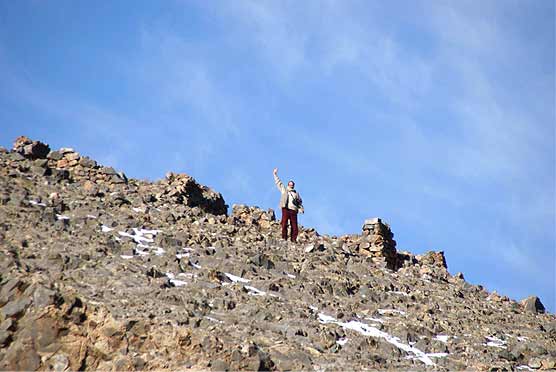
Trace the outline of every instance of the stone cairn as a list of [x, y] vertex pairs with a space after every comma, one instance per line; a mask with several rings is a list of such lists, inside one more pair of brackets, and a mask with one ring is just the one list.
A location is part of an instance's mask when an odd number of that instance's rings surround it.
[[357, 243], [359, 253], [371, 257], [372, 262], [380, 266], [393, 270], [397, 270], [397, 259], [396, 242], [393, 238], [393, 234], [388, 224], [383, 223], [379, 217], [365, 220], [363, 227], [363, 232]]
[[70, 148], [62, 148], [56, 151], [50, 151], [50, 147], [46, 144], [39, 141], [34, 141], [25, 136], [19, 136], [13, 144], [12, 152], [20, 155], [24, 158], [37, 161], [37, 167], [43, 170], [40, 175], [47, 175], [54, 169], [68, 172], [72, 179], [97, 184], [104, 184], [108, 185], [119, 184], [127, 184], [127, 178], [122, 172], [118, 172], [111, 167], [98, 166], [97, 162], [85, 156], [82, 156], [77, 152]]
[[85, 179], [91, 182], [99, 185], [122, 184], [126, 184], [128, 180], [126, 176], [122, 172], [118, 172], [113, 168], [98, 165], [96, 161], [85, 156], [82, 156], [71, 148], [62, 148], [56, 151], [51, 151], [47, 156], [49, 167], [68, 170], [74, 179]]

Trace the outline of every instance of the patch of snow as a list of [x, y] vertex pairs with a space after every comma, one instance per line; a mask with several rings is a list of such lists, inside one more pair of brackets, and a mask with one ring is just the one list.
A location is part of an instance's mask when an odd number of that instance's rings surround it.
[[517, 366], [516, 369], [520, 370], [524, 370], [533, 371], [535, 370], [530, 367], [526, 365], [520, 365], [522, 366]]
[[159, 247], [152, 247], [150, 248], [155, 248], [155, 251], [153, 253], [158, 256], [164, 255], [165, 251], [163, 248]]
[[311, 306], [313, 305], [309, 306], [310, 309], [314, 311], [318, 311], [318, 308], [315, 306]]
[[140, 229], [134, 228], [132, 229], [134, 233], [135, 234], [130, 234], [123, 231], [117, 232], [120, 234], [119, 235], [127, 237], [132, 238], [137, 244], [150, 243], [154, 242], [154, 236], [156, 236], [162, 230], [158, 230]]
[[260, 290], [254, 287], [250, 286], [245, 286], [243, 287], [249, 291], [248, 294], [251, 295], [258, 296], [262, 296], [266, 295], [266, 292]]
[[145, 213], [145, 209], [134, 207], [131, 209], [135, 212], [141, 213]]
[[347, 338], [342, 338], [338, 340], [337, 339], [336, 343], [342, 346], [343, 346], [347, 343], [349, 339]]
[[448, 353], [427, 353], [426, 355], [429, 357], [439, 358], [448, 356]]
[[451, 337], [448, 335], [437, 335], [432, 339], [440, 341], [444, 343], [447, 343], [449, 338]]
[[64, 215], [56, 214], [57, 219], [60, 220], [68, 220], [71, 218], [69, 217]]
[[185, 257], [189, 257], [190, 255], [190, 253], [186, 253], [182, 254], [176, 254], [176, 258], [180, 259]]
[[285, 271], [286, 276], [290, 278], [294, 279], [297, 277], [294, 275], [290, 274], [286, 272]]
[[46, 204], [41, 202], [38, 202], [34, 200], [29, 200], [29, 203], [33, 205], [36, 205], [46, 207]]
[[411, 358], [420, 360], [427, 365], [436, 365], [427, 354], [412, 346], [400, 342], [400, 339], [378, 329], [361, 322], [352, 320], [348, 322], [340, 322], [334, 318], [320, 312], [318, 315], [320, 323], [329, 323], [338, 325], [345, 329], [349, 329], [357, 332], [365, 336], [369, 336], [383, 339], [408, 353], [413, 354]]
[[325, 324], [328, 323], [337, 323], [336, 319], [331, 316], [325, 315], [327, 314], [320, 313], [318, 314], [319, 320], [320, 322]]
[[101, 231], [104, 232], [109, 232], [113, 230], [113, 229], [107, 226], [103, 225], [101, 227]]
[[193, 267], [197, 269], [201, 269], [202, 267], [199, 265], [195, 263], [191, 262], [190, 263]]
[[385, 322], [381, 319], [369, 317], [366, 317], [363, 319], [372, 321], [374, 322], [383, 323]]
[[506, 341], [499, 339], [495, 337], [490, 336], [486, 336], [486, 339], [489, 340], [488, 342], [483, 345], [488, 346], [506, 349], [507, 348], [506, 343]]
[[204, 318], [211, 321], [218, 323], [224, 323], [223, 321], [213, 318], [209, 316], [205, 316]]
[[131, 234], [121, 231], [119, 231], [118, 234], [122, 236], [129, 237], [135, 240], [135, 236]]
[[97, 219], [97, 217], [93, 215], [90, 215], [90, 214], [86, 216], [87, 218], [92, 219]]
[[399, 291], [392, 291], [388, 293], [396, 294], [404, 296], [409, 296], [409, 294], [405, 292]]
[[407, 314], [403, 311], [394, 309], [378, 309], [378, 311], [381, 315], [390, 314], [398, 314], [403, 315]]
[[236, 276], [232, 274], [226, 273], [224, 273], [231, 281], [235, 283], [239, 282], [244, 283], [249, 283], [250, 281], [250, 280]]
[[519, 336], [517, 338], [518, 341], [523, 342], [529, 339], [527, 337]]
[[186, 285], [188, 283], [186, 282], [181, 280], [175, 279], [175, 275], [173, 273], [169, 272], [167, 272], [166, 275], [170, 282], [171, 283], [175, 286], [177, 287]]
[[134, 257], [131, 255], [120, 255], [121, 258], [126, 259], [131, 259]]
[[171, 279], [170, 281], [173, 285], [177, 287], [186, 285], [188, 283], [186, 282], [181, 280], [175, 279]]

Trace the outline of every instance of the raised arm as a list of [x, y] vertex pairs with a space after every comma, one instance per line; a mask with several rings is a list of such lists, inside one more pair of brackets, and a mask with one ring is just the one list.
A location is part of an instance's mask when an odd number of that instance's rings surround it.
[[278, 174], [278, 169], [276, 168], [275, 167], [273, 171], [274, 179], [275, 183], [277, 187], [281, 193], [285, 193], [286, 192], [286, 188], [284, 186], [282, 182], [279, 178], [277, 172]]

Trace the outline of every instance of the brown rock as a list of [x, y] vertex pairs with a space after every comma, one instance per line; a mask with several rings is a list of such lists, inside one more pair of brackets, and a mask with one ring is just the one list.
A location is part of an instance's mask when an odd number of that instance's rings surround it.
[[48, 145], [39, 141], [33, 141], [25, 136], [21, 136], [16, 139], [13, 147], [13, 151], [22, 155], [26, 158], [31, 159], [45, 159], [50, 151], [50, 149]]
[[89, 180], [86, 180], [83, 185], [83, 188], [84, 190], [88, 195], [95, 196], [99, 193], [99, 189], [97, 185], [93, 182]]
[[71, 153], [66, 153], [64, 154], [64, 158], [69, 161], [79, 160], [80, 158], [80, 154], [76, 152], [69, 152]]
[[56, 164], [56, 167], [59, 168], [63, 168], [68, 167], [68, 163], [69, 163], [67, 159], [61, 158], [63, 159], [58, 160]]
[[545, 312], [545, 307], [537, 296], [531, 296], [519, 302], [527, 312], [534, 313], [541, 313], [541, 314]]

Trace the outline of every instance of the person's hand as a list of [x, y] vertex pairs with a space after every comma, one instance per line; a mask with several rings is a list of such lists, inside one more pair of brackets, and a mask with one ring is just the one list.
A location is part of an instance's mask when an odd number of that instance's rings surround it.
[[273, 174], [276, 175], [277, 175], [278, 171], [278, 168], [274, 168], [273, 170]]

